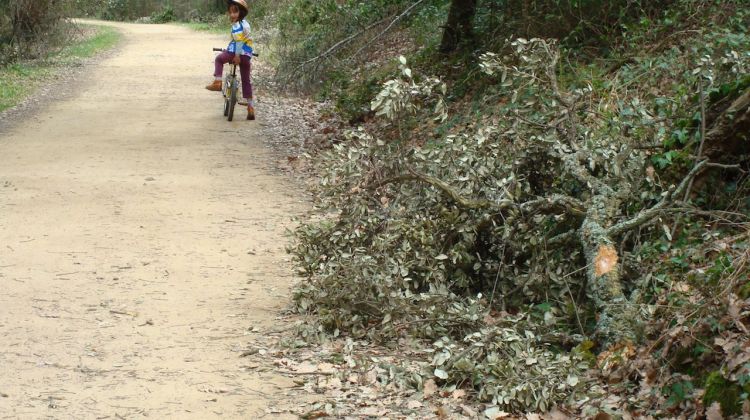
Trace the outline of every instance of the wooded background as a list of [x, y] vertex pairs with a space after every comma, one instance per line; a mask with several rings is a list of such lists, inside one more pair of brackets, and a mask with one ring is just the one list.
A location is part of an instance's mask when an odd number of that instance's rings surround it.
[[174, 1], [136, 0], [0, 0], [0, 53], [10, 54], [10, 48], [26, 46], [41, 37], [64, 37], [59, 24], [67, 17], [88, 17], [112, 20], [128, 20], [165, 14], [175, 19], [186, 21], [200, 21], [211, 18], [225, 10], [225, 0], [196, 0]]

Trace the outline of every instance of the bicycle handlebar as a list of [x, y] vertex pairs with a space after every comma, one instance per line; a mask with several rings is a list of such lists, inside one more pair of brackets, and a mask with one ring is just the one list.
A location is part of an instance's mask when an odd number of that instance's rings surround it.
[[[221, 48], [212, 48], [213, 51], [225, 51], [225, 49]], [[254, 52], [251, 54], [255, 57], [259, 57], [259, 54]]]

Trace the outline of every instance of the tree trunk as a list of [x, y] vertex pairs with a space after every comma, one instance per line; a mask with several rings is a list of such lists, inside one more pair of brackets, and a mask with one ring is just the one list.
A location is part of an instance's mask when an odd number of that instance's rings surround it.
[[620, 205], [620, 200], [602, 193], [592, 198], [588, 211], [579, 231], [580, 237], [587, 263], [587, 280], [589, 293], [597, 309], [597, 318], [596, 334], [605, 346], [625, 340], [632, 340], [634, 335], [632, 306], [623, 292], [621, 281], [621, 263], [607, 226], [612, 219], [613, 211]]
[[461, 45], [471, 44], [473, 40], [473, 22], [476, 11], [477, 0], [452, 0], [449, 11], [447, 22], [445, 26], [439, 50], [443, 53], [449, 53], [454, 51]]
[[704, 155], [708, 157], [713, 161], [726, 161], [734, 163], [737, 157], [746, 154], [750, 152], [750, 88], [746, 88], [742, 94], [718, 117], [713, 126], [706, 135]]

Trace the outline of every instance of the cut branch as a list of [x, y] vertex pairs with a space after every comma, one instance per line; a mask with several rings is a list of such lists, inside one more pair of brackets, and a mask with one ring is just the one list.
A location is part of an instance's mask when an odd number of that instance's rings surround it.
[[621, 222], [607, 229], [608, 236], [616, 236], [646, 223], [661, 214], [670, 204], [674, 202], [676, 197], [684, 193], [687, 189], [692, 179], [701, 172], [708, 168], [716, 168], [740, 170], [739, 165], [727, 165], [709, 162], [707, 159], [700, 162], [689, 172], [676, 189], [667, 192], [659, 203], [647, 209], [642, 210], [638, 215], [626, 221]]
[[492, 209], [500, 211], [507, 209], [515, 205], [512, 200], [508, 200], [506, 199], [495, 202], [487, 200], [476, 200], [463, 197], [449, 185], [441, 180], [418, 172], [411, 168], [406, 168], [415, 179], [433, 186], [445, 194], [462, 207], [472, 209]]
[[578, 199], [560, 194], [552, 194], [552, 195], [523, 203], [519, 205], [521, 211], [535, 213], [543, 212], [548, 213], [557, 210], [564, 210], [564, 212], [578, 217], [583, 217], [586, 213], [586, 205]]
[[585, 204], [578, 199], [560, 194], [556, 194], [531, 200], [520, 204], [508, 199], [502, 199], [497, 201], [483, 200], [477, 200], [464, 197], [448, 184], [437, 178], [416, 171], [412, 168], [407, 168], [408, 174], [393, 177], [367, 185], [366, 190], [374, 190], [386, 185], [414, 181], [422, 182], [431, 185], [440, 191], [461, 207], [476, 210], [486, 209], [501, 212], [512, 209], [518, 210], [524, 213], [547, 213], [559, 211], [578, 217], [586, 215]]
[[566, 153], [561, 149], [559, 155], [564, 165], [570, 174], [583, 183], [596, 194], [612, 195], [614, 192], [611, 187], [601, 180], [590, 173], [580, 162], [585, 153], [582, 150], [574, 153]]

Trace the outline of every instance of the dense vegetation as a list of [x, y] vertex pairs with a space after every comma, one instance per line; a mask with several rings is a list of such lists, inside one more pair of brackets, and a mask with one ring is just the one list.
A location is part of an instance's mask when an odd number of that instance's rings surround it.
[[[750, 197], [747, 179], [750, 88], [750, 16], [741, 1], [618, 2], [578, 1], [310, 2], [298, 0], [279, 10], [280, 76], [335, 101], [348, 120], [361, 123], [314, 157], [320, 185], [316, 192], [321, 216], [299, 228], [293, 253], [306, 279], [294, 295], [299, 310], [313, 313], [327, 332], [386, 343], [405, 337], [420, 339], [434, 356], [424, 377], [474, 389], [477, 397], [511, 410], [547, 409], [553, 405], [578, 401], [582, 395], [631, 395], [631, 401], [615, 404], [617, 410], [662, 415], [677, 411], [701, 415], [716, 402], [725, 415], [737, 415], [750, 390], [746, 326]], [[444, 46], [450, 11], [460, 3], [472, 3], [471, 24], [449, 49]]]

